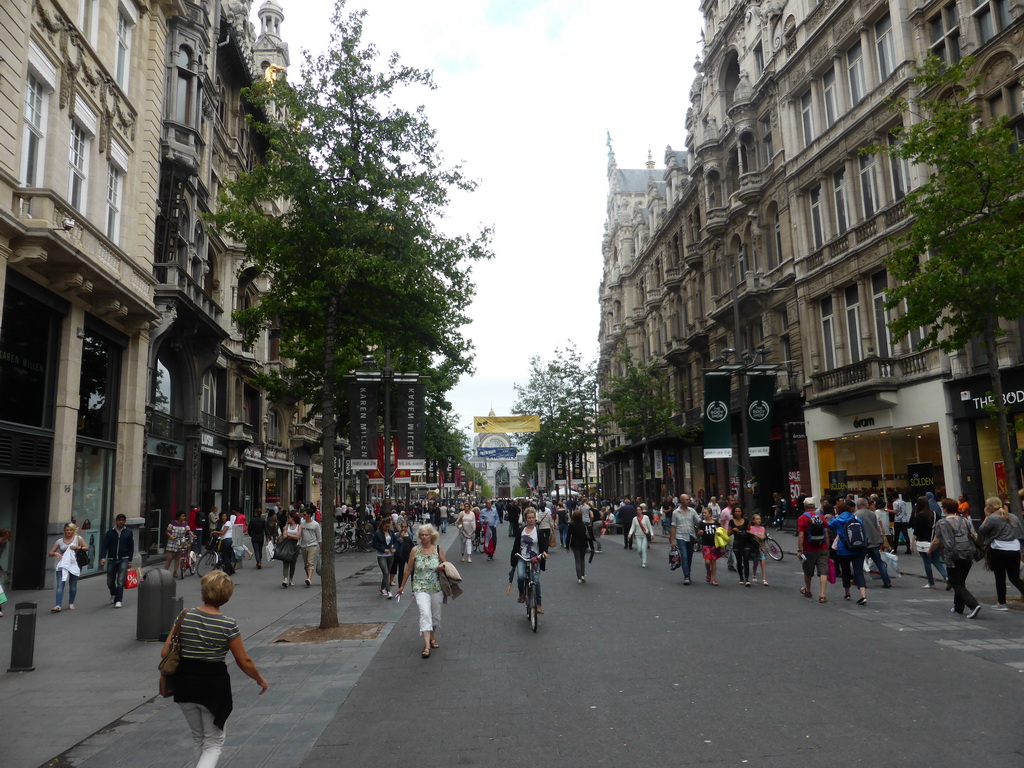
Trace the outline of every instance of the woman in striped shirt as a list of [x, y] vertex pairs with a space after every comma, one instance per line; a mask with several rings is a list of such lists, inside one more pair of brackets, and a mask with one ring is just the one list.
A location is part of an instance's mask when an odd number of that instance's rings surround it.
[[[233, 582], [225, 572], [214, 571], [201, 578], [202, 605], [185, 611], [179, 628], [181, 657], [174, 679], [174, 700], [178, 703], [191, 730], [198, 754], [197, 768], [214, 768], [219, 760], [225, 737], [224, 726], [232, 710], [232, 695], [229, 675], [225, 662], [226, 653], [230, 650], [238, 667], [261, 687], [260, 696], [270, 687], [244, 648], [237, 622], [221, 613], [220, 607], [229, 600], [233, 592]], [[167, 656], [173, 631], [162, 649], [161, 656]]]

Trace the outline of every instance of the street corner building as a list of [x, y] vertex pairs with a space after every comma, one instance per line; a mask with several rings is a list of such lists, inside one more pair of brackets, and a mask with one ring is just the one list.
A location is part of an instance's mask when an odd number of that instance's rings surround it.
[[0, 557], [8, 589], [47, 587], [53, 576], [45, 552], [66, 521], [74, 519], [94, 554], [84, 573], [99, 570], [99, 541], [118, 513], [144, 521], [137, 532], [139, 550], [151, 555], [163, 550], [163, 532], [174, 514], [191, 506], [251, 509], [267, 504], [316, 499], [320, 469], [314, 452], [318, 434], [303, 403], [273, 404], [251, 382], [254, 373], [282, 365], [272, 330], [247, 347], [231, 319], [231, 311], [257, 300], [267, 277], [242, 270], [245, 246], [208, 233], [202, 215], [215, 209], [220, 182], [259, 162], [264, 148], [244, 118], [254, 111], [240, 91], [268, 70], [288, 67], [288, 49], [281, 37], [283, 6], [268, 0], [258, 8], [258, 32], [250, 21], [251, 3], [240, 0], [28, 0], [0, 5], [0, 192], [0, 312], [0, 527], [14, 533]]
[[[893, 239], [909, 227], [904, 196], [924, 182], [927, 171], [885, 154], [860, 154], [864, 147], [898, 143], [894, 130], [904, 118], [888, 108], [888, 99], [912, 95], [913, 65], [934, 54], [949, 63], [974, 55], [980, 84], [975, 95], [986, 119], [1006, 115], [1017, 135], [1024, 135], [1020, 74], [1024, 20], [1006, 0], [915, 2], [849, 0], [748, 2], [703, 0], [703, 44], [690, 82], [685, 135], [665, 150], [661, 168], [650, 154], [645, 169], [620, 169], [609, 138], [607, 211], [603, 242], [599, 376], [603, 383], [622, 375], [621, 351], [659, 368], [685, 436], [612, 437], [601, 457], [602, 486], [612, 495], [702, 493], [705, 499], [746, 489], [758, 510], [770, 510], [773, 491], [792, 500], [805, 493], [890, 491], [914, 498], [929, 489], [955, 497], [964, 492], [980, 514], [981, 500], [1006, 486], [994, 423], [987, 416], [988, 369], [980, 341], [949, 356], [935, 348], [917, 349], [926, 328], [894, 340], [886, 325], [901, 310], [883, 306], [891, 281], [885, 264]], [[1024, 412], [1024, 322], [1004, 322], [998, 355], [1011, 412]], [[705, 451], [706, 375], [728, 375], [732, 442], [719, 451]], [[774, 377], [767, 456], [748, 449], [743, 423], [751, 412], [744, 395], [758, 372]], [[1015, 447], [1024, 445], [1024, 432], [1017, 432]]]

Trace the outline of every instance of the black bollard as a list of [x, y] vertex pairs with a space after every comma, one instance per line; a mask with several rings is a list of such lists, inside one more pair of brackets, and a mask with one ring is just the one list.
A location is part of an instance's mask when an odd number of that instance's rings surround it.
[[15, 606], [11, 652], [11, 665], [7, 672], [21, 672], [34, 670], [33, 660], [37, 602], [19, 602]]

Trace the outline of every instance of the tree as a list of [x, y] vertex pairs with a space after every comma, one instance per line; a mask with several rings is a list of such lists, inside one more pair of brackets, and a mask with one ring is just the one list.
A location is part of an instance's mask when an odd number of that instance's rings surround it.
[[997, 355], [997, 339], [1005, 333], [999, 320], [1019, 318], [1024, 303], [1024, 153], [1020, 152], [1006, 118], [983, 119], [977, 89], [979, 78], [971, 74], [975, 63], [971, 56], [948, 68], [939, 58], [931, 57], [916, 71], [917, 98], [896, 100], [894, 110], [910, 117], [910, 124], [897, 130], [895, 146], [868, 148], [872, 151], [886, 151], [927, 171], [926, 182], [906, 196], [906, 205], [911, 225], [886, 263], [893, 282], [885, 308], [905, 310], [888, 324], [895, 338], [903, 338], [920, 328], [926, 329], [918, 349], [934, 346], [949, 354], [962, 349], [978, 337], [985, 347], [1002, 456], [1006, 467], [1011, 508], [1019, 517], [1021, 513], [1015, 457], [1010, 445], [1007, 413]]
[[585, 363], [576, 347], [571, 344], [565, 349], [556, 349], [553, 359], [543, 364], [537, 355], [530, 359], [531, 374], [527, 385], [514, 384], [517, 399], [512, 411], [518, 415], [540, 415], [541, 429], [536, 433], [523, 433], [517, 437], [517, 441], [527, 445], [528, 451], [523, 470], [528, 474], [534, 472], [538, 462], [549, 461], [555, 453], [563, 451], [587, 452], [594, 447], [596, 436], [596, 404], [597, 388], [593, 362]]
[[[365, 353], [386, 350], [423, 370], [433, 366], [452, 378], [470, 369], [470, 346], [459, 331], [467, 319], [461, 309], [472, 295], [471, 262], [488, 256], [489, 231], [451, 238], [437, 229], [452, 189], [470, 190], [475, 186], [456, 168], [443, 168], [423, 107], [410, 112], [396, 102], [406, 88], [433, 87], [431, 73], [402, 65], [395, 54], [378, 71], [377, 50], [361, 41], [364, 12], [345, 13], [344, 0], [337, 0], [331, 20], [334, 28], [327, 53], [307, 59], [297, 82], [260, 81], [244, 94], [264, 120], [248, 119], [267, 146], [265, 162], [226, 184], [221, 194], [219, 212], [209, 217], [214, 226], [246, 245], [246, 267], [267, 276], [270, 287], [255, 305], [234, 315], [249, 343], [271, 323], [280, 335], [281, 356], [292, 364], [283, 374], [264, 374], [259, 381], [275, 397], [290, 396], [316, 405], [323, 422], [323, 466], [333, 468], [340, 380], [358, 365]], [[337, 626], [337, 599], [332, 558], [324, 558], [321, 628]], [[336, 497], [335, 477], [330, 471], [324, 473], [323, 496], [329, 506]], [[325, 525], [325, 547], [330, 553], [334, 527]]]
[[603, 394], [611, 406], [608, 421], [617, 425], [629, 440], [667, 436], [680, 436], [682, 431], [673, 419], [673, 401], [666, 392], [662, 370], [652, 363], [638, 364], [633, 361], [630, 351], [627, 346], [620, 357], [624, 371], [622, 377], [613, 377], [608, 380]]

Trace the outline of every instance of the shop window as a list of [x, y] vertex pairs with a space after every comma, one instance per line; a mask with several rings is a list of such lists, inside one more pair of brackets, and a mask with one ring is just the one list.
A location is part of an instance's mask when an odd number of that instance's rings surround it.
[[118, 404], [118, 384], [120, 376], [121, 347], [93, 330], [85, 329], [82, 341], [82, 355], [79, 390], [79, 405], [77, 431], [79, 436], [112, 442], [116, 440]]
[[34, 298], [11, 287], [9, 278], [3, 308], [3, 317], [0, 326], [0, 420], [50, 429], [53, 425], [53, 403], [56, 372], [57, 334], [62, 319], [54, 310]]

